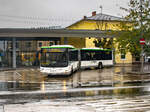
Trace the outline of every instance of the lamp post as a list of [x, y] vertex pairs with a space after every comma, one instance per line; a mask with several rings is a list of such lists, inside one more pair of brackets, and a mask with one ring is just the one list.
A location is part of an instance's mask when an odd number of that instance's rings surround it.
[[141, 52], [142, 59], [141, 62], [141, 73], [143, 73], [143, 70], [144, 58], [143, 46], [145, 45], [145, 39], [143, 38], [141, 38], [140, 41], [142, 51]]
[[[141, 29], [141, 33], [140, 34], [142, 40], [143, 38], [143, 23], [142, 10], [142, 0], [140, 0], [140, 21]], [[144, 44], [141, 45], [141, 51], [142, 49], [141, 53], [141, 57], [142, 55], [141, 60], [141, 73], [143, 73], [143, 69], [144, 59], [143, 52], [144, 54], [143, 49]]]

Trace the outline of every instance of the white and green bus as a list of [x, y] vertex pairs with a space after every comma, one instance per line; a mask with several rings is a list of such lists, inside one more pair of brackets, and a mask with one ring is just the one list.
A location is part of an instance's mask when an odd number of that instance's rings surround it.
[[67, 75], [71, 74], [79, 68], [78, 54], [78, 50], [73, 47], [74, 46], [68, 45], [52, 45], [54, 46], [49, 46], [41, 47], [41, 56], [40, 67], [40, 71], [46, 73], [54, 75], [56, 74], [59, 75]]
[[46, 73], [53, 75], [69, 75], [80, 68], [82, 69], [84, 68], [88, 68], [93, 67], [101, 69], [104, 66], [112, 66], [113, 64], [113, 55], [112, 50], [108, 49], [92, 48], [87, 48], [77, 49], [74, 47], [70, 45], [52, 45], [54, 46], [49, 46], [41, 47], [41, 56], [40, 67], [40, 71]]
[[95, 67], [100, 69], [104, 67], [102, 66], [113, 66], [113, 53], [111, 49], [107, 49], [95, 48], [83, 48], [80, 50], [81, 58], [81, 68], [84, 68]]

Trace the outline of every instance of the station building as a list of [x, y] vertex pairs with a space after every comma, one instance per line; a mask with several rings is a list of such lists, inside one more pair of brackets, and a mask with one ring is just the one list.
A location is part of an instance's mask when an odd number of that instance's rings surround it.
[[[95, 47], [95, 45], [93, 41], [97, 40], [99, 38], [108, 38], [109, 41], [109, 39], [106, 34], [105, 31], [116, 30], [122, 30], [117, 26], [125, 19], [109, 15], [98, 13], [100, 14], [96, 14], [96, 12], [92, 12], [92, 16], [88, 17], [84, 16], [84, 18], [69, 26], [67, 28], [54, 31], [47, 29], [6, 29], [0, 30], [0, 67], [12, 67], [12, 66], [16, 67], [29, 66], [39, 66], [39, 56], [40, 48], [43, 46], [47, 46], [63, 44], [69, 44], [75, 46], [76, 48], [80, 48], [87, 47], [85, 48], [91, 47]], [[129, 52], [125, 53], [120, 53], [117, 48], [117, 43], [115, 43], [113, 47], [110, 49], [113, 49], [115, 54], [114, 54], [116, 63], [132, 63], [132, 56]], [[112, 36], [113, 40], [116, 38]], [[15, 51], [13, 48], [15, 45]], [[15, 41], [12, 40], [14, 39]], [[12, 65], [15, 64], [17, 65]]]
[[[39, 64], [39, 55], [41, 46], [48, 46], [58, 44], [60, 44], [60, 38], [44, 38], [40, 37], [43, 39], [33, 39], [35, 38], [30, 39], [26, 38], [27, 39], [16, 39], [16, 45], [15, 43], [16, 51], [16, 63], [17, 67], [23, 67], [27, 66], [25, 67], [32, 66], [38, 66]], [[9, 40], [1, 40], [0, 43], [0, 67], [12, 67], [13, 63], [13, 44], [12, 39], [7, 39]]]
[[[100, 30], [107, 31], [111, 30], [116, 31], [121, 31], [120, 27], [119, 27], [122, 22], [126, 20], [123, 18], [118, 17], [105, 14], [99, 13], [97, 15], [95, 10], [93, 13], [92, 11], [92, 16], [88, 17], [84, 16], [83, 19], [82, 19], [71, 25], [66, 28], [74, 30], [76, 29], [80, 29], [93, 30]], [[98, 38], [91, 37], [87, 37], [85, 38], [70, 38], [68, 39], [68, 43], [80, 48], [81, 47], [95, 47], [94, 41], [98, 39]], [[114, 55], [115, 59], [114, 58], [115, 63], [132, 63], [132, 56], [130, 52], [124, 52], [124, 48], [121, 53], [117, 48], [117, 43], [112, 43], [114, 44], [112, 48], [110, 49], [113, 49], [115, 53]], [[107, 38], [107, 35], [103, 35], [105, 36], [99, 37], [102, 38]], [[115, 36], [113, 39], [113, 42], [115, 42]], [[106, 39], [109, 40], [109, 39], [110, 38]]]
[[[72, 43], [67, 43], [67, 39], [71, 37], [72, 38], [84, 38], [88, 36], [94, 37], [98, 37], [105, 34], [105, 31], [103, 31], [97, 30], [99, 31], [91, 30], [79, 30], [59, 29], [46, 29], [48, 28], [40, 29], [33, 29], [35, 28], [27, 29], [23, 29], [19, 28], [17, 29], [11, 28], [13, 29], [7, 28], [2, 28], [4, 29], [0, 29], [0, 68], [3, 67], [11, 67], [15, 68], [22, 67], [39, 66], [40, 52], [41, 45], [42, 46], [58, 45], [63, 44], [70, 44]], [[65, 42], [63, 43], [62, 44], [62, 39]], [[83, 42], [79, 42], [77, 43], [81, 43]]]

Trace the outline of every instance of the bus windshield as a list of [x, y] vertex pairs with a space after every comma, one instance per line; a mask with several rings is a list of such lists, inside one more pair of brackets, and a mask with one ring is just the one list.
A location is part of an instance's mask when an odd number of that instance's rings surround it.
[[59, 50], [61, 49], [52, 49], [54, 50], [50, 49], [47, 49], [47, 51], [43, 49], [41, 52], [41, 66], [44, 67], [66, 67], [68, 65], [67, 56], [67, 52], [65, 50], [61, 51]]

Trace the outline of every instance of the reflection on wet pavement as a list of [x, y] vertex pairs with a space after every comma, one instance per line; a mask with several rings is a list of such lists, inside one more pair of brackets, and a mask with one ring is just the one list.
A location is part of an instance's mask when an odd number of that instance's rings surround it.
[[11, 112], [58, 112], [117, 112], [148, 112], [150, 109], [150, 72], [149, 74], [150, 67], [148, 66], [145, 67], [146, 74], [139, 74], [140, 66], [128, 66], [124, 67], [118, 66], [120, 67], [114, 67], [106, 68], [98, 70], [99, 69], [93, 70], [83, 70], [76, 72], [70, 76], [48, 76], [47, 74], [43, 74], [37, 69], [29, 69], [10, 71], [0, 72], [0, 111]]
[[[129, 74], [129, 72], [139, 70], [138, 66], [127, 66], [125, 67], [114, 67], [106, 68], [98, 70], [82, 70], [77, 72], [70, 76], [47, 76], [47, 74], [43, 74], [38, 70], [40, 69], [28, 69], [12, 71], [0, 72], [0, 91], [28, 91], [39, 90], [43, 91], [50, 90], [66, 90], [71, 88], [100, 87], [111, 87], [134, 86], [143, 85], [143, 82], [149, 82], [150, 80], [150, 74], [143, 74], [145, 75], [137, 74]], [[150, 68], [148, 67], [144, 67], [148, 69]]]

